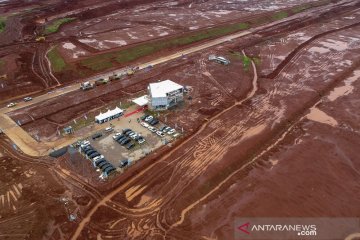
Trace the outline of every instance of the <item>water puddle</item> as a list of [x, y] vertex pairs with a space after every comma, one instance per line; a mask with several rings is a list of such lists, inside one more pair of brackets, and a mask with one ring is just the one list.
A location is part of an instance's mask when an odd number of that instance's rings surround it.
[[333, 101], [342, 96], [348, 95], [349, 94], [353, 91], [354, 87], [352, 84], [354, 82], [360, 78], [360, 70], [355, 70], [353, 76], [348, 78], [344, 81], [345, 85], [343, 86], [337, 87], [332, 91], [330, 93], [328, 97], [329, 101]]
[[321, 123], [327, 124], [333, 126], [339, 125], [335, 119], [328, 115], [326, 113], [315, 107], [314, 107], [310, 109], [310, 112], [306, 117], [310, 120]]

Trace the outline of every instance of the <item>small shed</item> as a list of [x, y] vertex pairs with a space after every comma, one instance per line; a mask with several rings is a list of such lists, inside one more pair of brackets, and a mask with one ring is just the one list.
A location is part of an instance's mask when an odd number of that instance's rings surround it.
[[74, 131], [72, 127], [73, 126], [67, 126], [69, 127], [65, 127], [63, 130], [65, 135], [66, 134], [67, 135], [75, 133], [74, 132]]

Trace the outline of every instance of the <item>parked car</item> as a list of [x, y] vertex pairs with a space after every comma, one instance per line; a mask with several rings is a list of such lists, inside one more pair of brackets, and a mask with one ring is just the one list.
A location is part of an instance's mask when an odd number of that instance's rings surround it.
[[141, 122], [141, 124], [142, 126], [147, 128], [147, 127], [150, 125], [145, 122]]
[[139, 118], [144, 121], [149, 115], [146, 114], [141, 117]]
[[94, 151], [95, 150], [91, 147], [92, 148], [88, 148], [85, 150], [84, 151], [85, 155], [86, 154], [87, 156], [90, 151]]
[[161, 131], [157, 131], [156, 134], [161, 137], [164, 137], [166, 135]]
[[102, 158], [104, 159], [100, 159], [94, 162], [95, 167], [98, 167], [100, 164], [108, 162], [105, 160], [107, 159]]
[[102, 135], [101, 133], [97, 133], [93, 135], [92, 138], [94, 140], [103, 136]]
[[131, 129], [127, 128], [128, 129], [124, 129], [123, 128], [122, 133], [125, 134], [129, 131], [131, 131]]
[[124, 134], [127, 136], [129, 136], [134, 133], [133, 131], [129, 131]]
[[127, 136], [132, 137], [136, 135], [138, 134], [136, 132], [132, 132]]
[[176, 130], [174, 129], [172, 129], [168, 131], [167, 134], [171, 135], [175, 133]]
[[129, 142], [126, 146], [126, 147], [128, 150], [134, 147], [136, 145], [132, 142]]
[[102, 155], [98, 155], [100, 156], [97, 156], [92, 159], [94, 163], [95, 162], [99, 160], [104, 158], [104, 156]]
[[145, 142], [145, 139], [141, 137], [142, 138], [140, 138], [137, 140], [139, 144], [141, 144]]
[[165, 133], [169, 131], [170, 130], [172, 129], [169, 127], [167, 127], [163, 129], [164, 134]]
[[17, 104], [12, 102], [8, 104], [7, 107], [10, 108], [16, 106], [16, 105]]
[[156, 128], [155, 128], [151, 126], [148, 127], [148, 128], [152, 133], [153, 131], [153, 133], [157, 131]]
[[100, 153], [96, 152], [95, 152], [90, 155], [89, 156], [90, 159], [92, 159], [101, 155]]
[[126, 160], [122, 160], [120, 163], [120, 167], [122, 168], [128, 165], [129, 162], [128, 159], [124, 159]]
[[154, 126], [155, 125], [159, 123], [159, 120], [157, 119], [153, 119], [150, 123], [150, 125]]
[[181, 135], [179, 134], [181, 133], [176, 133], [172, 136], [175, 138]]
[[98, 152], [96, 150], [92, 149], [86, 152], [87, 157], [88, 156], [90, 156], [92, 154]]
[[119, 136], [122, 136], [122, 133], [115, 133], [117, 134], [113, 135], [113, 139], [116, 140], [117, 140]]
[[123, 136], [116, 141], [121, 144], [122, 141], [128, 137], [124, 135], [125, 136]]
[[161, 127], [160, 126], [159, 130], [162, 131], [168, 126], [165, 125]]
[[120, 144], [123, 146], [124, 145], [130, 142], [132, 140], [128, 138], [124, 138], [126, 139], [122, 140]]
[[106, 129], [105, 127], [105, 132], [112, 132], [113, 130], [113, 128], [111, 127], [107, 127]]
[[154, 117], [150, 115], [151, 116], [146, 117], [145, 120], [147, 122], [148, 122], [152, 121]]

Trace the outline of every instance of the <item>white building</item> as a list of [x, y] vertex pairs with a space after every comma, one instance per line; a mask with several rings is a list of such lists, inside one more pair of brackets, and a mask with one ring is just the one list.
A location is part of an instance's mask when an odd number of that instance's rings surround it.
[[165, 81], [154, 83], [149, 84], [148, 88], [149, 98], [149, 108], [156, 110], [164, 110], [176, 105], [179, 102], [183, 101], [183, 99], [184, 87], [170, 80], [165, 80]]
[[113, 119], [120, 117], [122, 114], [123, 116], [123, 110], [117, 107], [116, 108], [112, 110], [108, 110], [108, 111], [104, 113], [100, 113], [99, 115], [95, 117], [95, 122], [100, 124], [106, 122], [107, 122]]

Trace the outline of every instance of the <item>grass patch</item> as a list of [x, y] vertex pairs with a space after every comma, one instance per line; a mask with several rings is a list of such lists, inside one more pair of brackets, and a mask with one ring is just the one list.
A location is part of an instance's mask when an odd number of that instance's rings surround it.
[[60, 26], [64, 24], [75, 20], [75, 18], [61, 18], [63, 19], [59, 19], [54, 21], [45, 27], [44, 34], [49, 34], [57, 32], [59, 30]]
[[280, 12], [274, 14], [272, 17], [274, 20], [280, 20], [285, 18], [288, 17], [288, 13], [284, 11], [280, 11]]
[[299, 13], [311, 7], [308, 5], [304, 5], [302, 6], [298, 6], [293, 8], [292, 11], [294, 13]]
[[6, 26], [6, 17], [0, 17], [0, 33], [1, 33], [5, 30]]
[[244, 70], [248, 71], [249, 67], [251, 63], [251, 58], [248, 57], [244, 55], [243, 54], [242, 59]]
[[54, 72], [60, 72], [64, 70], [67, 65], [66, 64], [64, 60], [57, 49], [57, 47], [54, 47], [53, 49], [49, 51], [47, 55], [51, 63], [51, 66]]
[[5, 62], [3, 59], [0, 59], [0, 70], [2, 70], [3, 66], [4, 68]]

